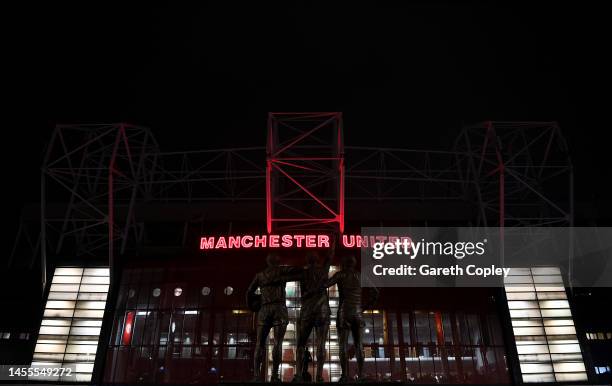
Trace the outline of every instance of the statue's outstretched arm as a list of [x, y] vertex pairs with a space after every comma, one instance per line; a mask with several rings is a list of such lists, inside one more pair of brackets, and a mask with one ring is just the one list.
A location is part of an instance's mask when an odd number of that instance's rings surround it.
[[286, 267], [283, 267], [284, 269], [279, 279], [280, 283], [288, 282], [293, 281], [300, 281], [303, 277], [304, 272], [304, 268], [302, 267], [290, 266]]
[[325, 256], [325, 258], [323, 264], [323, 268], [325, 272], [329, 272], [334, 255], [335, 256], [337, 241], [338, 235], [333, 235], [335, 236], [332, 236], [330, 248]]

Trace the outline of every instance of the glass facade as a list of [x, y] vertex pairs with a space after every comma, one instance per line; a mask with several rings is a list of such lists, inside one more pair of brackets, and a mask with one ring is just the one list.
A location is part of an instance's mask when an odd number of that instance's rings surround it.
[[[154, 268], [139, 268], [124, 270], [104, 367], [104, 383], [190, 383], [249, 380], [252, 376], [255, 327], [253, 313], [245, 309], [244, 297], [248, 282], [235, 280], [229, 292], [227, 283], [214, 283], [211, 276], [191, 270], [190, 274]], [[505, 353], [499, 321], [495, 313], [405, 308], [394, 306], [364, 311], [364, 346], [365, 356], [364, 375], [373, 380], [399, 380], [423, 383], [509, 383]], [[286, 288], [290, 322], [283, 343], [282, 380], [292, 380], [295, 366], [296, 321], [299, 316], [299, 285], [292, 281]], [[335, 318], [338, 299], [336, 289], [330, 288], [330, 303], [333, 319], [329, 331], [324, 379], [334, 381], [340, 376]], [[351, 375], [357, 370], [354, 349], [350, 345], [349, 352]], [[307, 348], [314, 356], [312, 335]], [[271, 347], [270, 343], [267, 371], [269, 375], [271, 360]]]
[[[281, 381], [288, 382], [292, 380], [295, 373], [296, 363], [296, 348], [297, 340], [296, 329], [297, 323], [300, 313], [300, 305], [301, 289], [298, 282], [289, 282], [286, 286], [286, 292], [287, 298], [286, 303], [288, 310], [289, 322], [283, 342], [283, 362], [281, 366]], [[327, 337], [326, 350], [326, 358], [323, 370], [323, 377], [326, 382], [333, 381], [337, 381], [340, 376], [340, 370], [338, 350], [338, 339], [336, 327], [336, 316], [338, 304], [338, 295], [337, 286], [333, 286], [328, 291], [329, 301], [331, 312], [331, 318], [329, 332]], [[316, 334], [314, 328], [307, 344], [307, 348], [314, 360], [316, 360], [316, 352], [315, 348]], [[274, 340], [272, 335], [269, 340], [267, 360], [270, 365], [272, 362], [272, 352]], [[314, 375], [314, 361], [309, 364], [309, 372]], [[336, 267], [331, 267], [330, 272], [330, 277], [336, 271]], [[271, 364], [267, 369], [268, 379], [271, 375]]]
[[91, 380], [109, 287], [109, 269], [105, 267], [93, 268], [71, 267], [59, 267], [55, 269], [32, 361], [32, 366], [43, 368], [69, 369], [69, 371], [58, 371], [42, 377], [38, 376], [31, 379], [40, 380], [76, 382], [87, 382]]
[[513, 268], [510, 274], [505, 280], [505, 287], [523, 382], [546, 382], [587, 381], [587, 374], [560, 270], [554, 267], [538, 267], [536, 268]]

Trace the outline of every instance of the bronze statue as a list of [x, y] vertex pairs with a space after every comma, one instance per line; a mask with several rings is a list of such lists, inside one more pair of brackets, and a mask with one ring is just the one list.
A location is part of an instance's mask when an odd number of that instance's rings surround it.
[[317, 266], [318, 255], [314, 252], [308, 253], [306, 257], [307, 261], [307, 265], [302, 271], [299, 278], [300, 286], [302, 294], [301, 301], [300, 317], [298, 321], [297, 338], [296, 372], [293, 381], [296, 382], [304, 382], [303, 373], [308, 370], [304, 368], [304, 355], [308, 339], [314, 327], [316, 334], [316, 382], [323, 382], [323, 367], [326, 355], [325, 349], [325, 345], [328, 335], [331, 311], [330, 310], [327, 290], [323, 285], [328, 279], [331, 257], [334, 252], [333, 243], [332, 248], [326, 258], [322, 266]]
[[[288, 323], [288, 314], [286, 303], [285, 283], [296, 279], [292, 278], [301, 271], [297, 267], [281, 267], [278, 255], [270, 253], [267, 257], [268, 267], [257, 274], [248, 288], [247, 293], [247, 302], [252, 310], [257, 312], [257, 334], [254, 361], [254, 381], [262, 381], [262, 366], [266, 351], [266, 344], [270, 329], [274, 330], [273, 364], [271, 382], [280, 382], [279, 370], [282, 352], [282, 343]], [[256, 288], [260, 288], [260, 296], [256, 295]]]
[[[338, 331], [339, 341], [339, 354], [342, 374], [338, 382], [348, 382], [348, 360], [347, 356], [348, 346], [348, 334], [351, 333], [353, 338], [358, 368], [358, 378], [361, 379], [362, 375], [364, 358], [362, 340], [362, 330], [364, 325], [361, 306], [362, 303], [360, 273], [356, 268], [356, 259], [352, 256], [345, 256], [342, 262], [342, 269], [325, 282], [325, 288], [337, 284], [339, 293], [339, 305], [336, 322]], [[373, 290], [377, 293], [375, 287]]]

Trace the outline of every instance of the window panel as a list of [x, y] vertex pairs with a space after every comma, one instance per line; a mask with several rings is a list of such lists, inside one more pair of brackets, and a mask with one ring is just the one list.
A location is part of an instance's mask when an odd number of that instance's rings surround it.
[[537, 373], [549, 373], [553, 371], [553, 366], [549, 363], [524, 363], [520, 364], [520, 366], [522, 374]]
[[553, 276], [533, 276], [533, 282], [537, 284], [540, 283], [544, 283], [544, 284], [548, 283], [555, 284], [562, 284], [563, 282], [562, 277], [559, 275], [555, 275]]
[[108, 293], [109, 286], [107, 285], [98, 285], [85, 284], [81, 285], [80, 290], [83, 292], [91, 292]]
[[533, 280], [531, 276], [509, 276], [505, 278], [505, 282], [509, 284], [526, 284], [533, 283]]
[[557, 286], [549, 285], [536, 285], [535, 287], [536, 291], [541, 292], [558, 292], [565, 291], [565, 287], [564, 286], [556, 285]]
[[50, 292], [78, 292], [79, 288], [79, 284], [52, 284], [50, 288]]
[[556, 336], [552, 335], [547, 337], [548, 341], [552, 344], [578, 344], [577, 336], [573, 335], [562, 335]]
[[561, 382], [580, 381], [586, 381], [588, 380], [586, 372], [581, 372], [583, 373], [566, 373], [556, 374], [556, 376], [557, 382]]
[[70, 326], [70, 320], [62, 319], [43, 319], [41, 325], [46, 326]]
[[74, 309], [59, 310], [61, 309], [45, 309], [43, 316], [46, 317], [63, 317], [68, 318], [72, 317], [74, 313]]
[[93, 371], [94, 364], [92, 363], [77, 363], [75, 367], [75, 371], [83, 373], [87, 372], [92, 373]]
[[551, 382], [555, 382], [555, 378], [553, 374], [552, 373], [548, 373], [544, 374], [522, 374], [523, 382], [528, 383], [538, 383]]
[[548, 320], [544, 320], [544, 325], [547, 326], [574, 326], [574, 323], [572, 319], [550, 319]]
[[67, 327], [49, 326], [42, 326], [39, 331], [39, 334], [44, 335], [68, 335], [68, 333], [70, 329], [70, 327], [66, 326]]
[[81, 280], [81, 276], [54, 276], [52, 280], [53, 285], [54, 284], [79, 284]]
[[83, 272], [83, 268], [69, 267], [63, 268], [65, 267], [60, 267], [62, 268], [56, 268], [54, 274], [54, 276], [69, 275], [81, 276]]
[[[90, 382], [92, 377], [92, 374], [82, 373], [76, 373], [75, 376], [75, 381], [80, 382]], [[67, 379], [66, 381], [68, 381]]]
[[531, 327], [542, 326], [542, 321], [538, 319], [535, 319], [531, 320], [512, 320], [512, 326], [515, 327]]
[[535, 275], [560, 275], [561, 273], [560, 268], [556, 267], [535, 267], [530, 269], [534, 276]]
[[66, 348], [66, 353], [84, 353], [95, 354], [97, 349], [97, 344], [95, 345], [67, 345]]
[[541, 315], [540, 310], [538, 309], [531, 309], [527, 310], [510, 310], [510, 314], [511, 318], [523, 318], [536, 317], [540, 317]]
[[[61, 353], [53, 353], [39, 352], [35, 352], [33, 355], [33, 360], [36, 361], [55, 361], [60, 362], [63, 360], [64, 354], [64, 350], [62, 350]], [[32, 362], [33, 365], [36, 362]]]
[[569, 308], [569, 304], [567, 300], [546, 300], [544, 301], [540, 301], [540, 307], [543, 308], [552, 309], [556, 309]]
[[550, 344], [549, 347], [551, 353], [577, 353], [581, 352], [580, 349], [579, 344]]
[[550, 354], [546, 353], [540, 353], [538, 354], [519, 354], [519, 360], [521, 363], [528, 362], [549, 362], [550, 360]]
[[70, 330], [70, 334], [73, 335], [92, 335], [99, 336], [100, 332], [100, 328], [94, 327], [72, 327]]
[[101, 327], [102, 325], [102, 320], [75, 320], [72, 322], [72, 326], [78, 326], [97, 327]]
[[37, 340], [37, 345], [38, 343], [43, 344], [66, 344], [67, 340], [67, 336], [59, 336], [55, 335], [57, 336], [50, 336], [48, 340], [46, 336], [41, 338]]
[[513, 329], [515, 335], [544, 335], [544, 329], [541, 327], [519, 327]]
[[554, 370], [556, 373], [571, 372], [585, 372], [586, 370], [584, 363], [580, 362], [568, 362], [564, 363], [555, 363], [554, 366]]
[[76, 305], [76, 308], [82, 309], [103, 310], [105, 307], [106, 302], [104, 301], [78, 301]]
[[85, 276], [84, 278], [83, 276], [81, 283], [84, 284], [110, 284], [110, 278], [107, 276]]
[[541, 311], [542, 317], [571, 317], [571, 313], [570, 309], [542, 309]]
[[402, 313], [401, 316], [402, 329], [403, 339], [404, 344], [407, 345], [411, 344], [411, 340], [410, 323], [409, 321], [410, 315], [409, 313]]
[[84, 276], [101, 276], [110, 277], [110, 275], [109, 268], [86, 268], [84, 271]]
[[576, 329], [572, 326], [552, 326], [550, 327], [546, 327], [545, 330], [547, 335], [559, 335], [572, 334], [576, 334]]
[[58, 344], [37, 344], [34, 351], [37, 352], [58, 353], [63, 353], [65, 349], [66, 345]]
[[33, 366], [38, 367], [53, 368], [57, 368], [61, 367], [61, 364], [48, 361], [34, 361], [30, 364]]
[[536, 300], [536, 294], [533, 292], [507, 292], [506, 296], [508, 300]]
[[581, 361], [582, 359], [582, 354], [580, 353], [564, 353], [560, 354], [556, 353], [554, 354], [550, 354], [552, 360], [556, 362], [565, 361]]
[[538, 302], [536, 301], [508, 301], [508, 305], [511, 310], [518, 309], [531, 309], [538, 308]]
[[90, 381], [106, 302], [109, 280], [107, 268], [96, 268], [60, 267], [55, 270], [41, 325], [33, 359], [32, 365], [42, 365], [46, 367], [70, 367], [75, 371], [72, 377], [55, 377], [47, 379], [61, 382]]
[[508, 283], [509, 282], [505, 281], [505, 291], [508, 292], [526, 292], [533, 291], [534, 289], [533, 285], [524, 285]]
[[517, 345], [521, 345], [540, 344], [546, 344], [547, 342], [546, 338], [543, 336], [515, 336], [515, 340]]
[[87, 300], [102, 301], [106, 301], [107, 297], [107, 293], [84, 293], [82, 292], [78, 294], [78, 300]]
[[540, 300], [565, 299], [567, 299], [566, 292], [539, 292], [536, 297]]
[[74, 315], [75, 317], [84, 318], [103, 318], [104, 310], [77, 310], [79, 309], [75, 310]]
[[47, 309], [71, 309], [75, 307], [75, 302], [73, 301], [47, 301], [46, 306]]
[[50, 292], [48, 298], [48, 300], [76, 300], [78, 295], [76, 292], [70, 292], [66, 293], [60, 292]]
[[[516, 290], [517, 276], [507, 278], [505, 286], [522, 376], [525, 383], [534, 382], [554, 382], [586, 380], [586, 372], [578, 341], [562, 278], [558, 267], [540, 267], [530, 269], [535, 287], [522, 292]], [[528, 282], [523, 275], [520, 282]]]
[[521, 345], [517, 346], [517, 350], [518, 354], [541, 354], [548, 353], [548, 346], [544, 344], [540, 345]]
[[512, 267], [509, 273], [510, 276], [525, 275], [531, 275], [531, 269], [529, 268], [524, 268]]

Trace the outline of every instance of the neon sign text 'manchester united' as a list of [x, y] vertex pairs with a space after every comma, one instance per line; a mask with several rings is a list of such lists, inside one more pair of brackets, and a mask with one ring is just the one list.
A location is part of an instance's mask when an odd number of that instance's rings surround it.
[[[242, 234], [244, 235], [220, 236], [203, 236], [200, 240], [200, 250], [206, 250], [240, 249], [257, 248], [330, 248], [330, 236], [326, 234]], [[391, 236], [369, 236], [344, 234], [341, 238], [342, 246], [346, 248], [360, 248], [370, 246], [377, 242], [393, 242], [398, 239], [403, 239], [403, 237]]]

